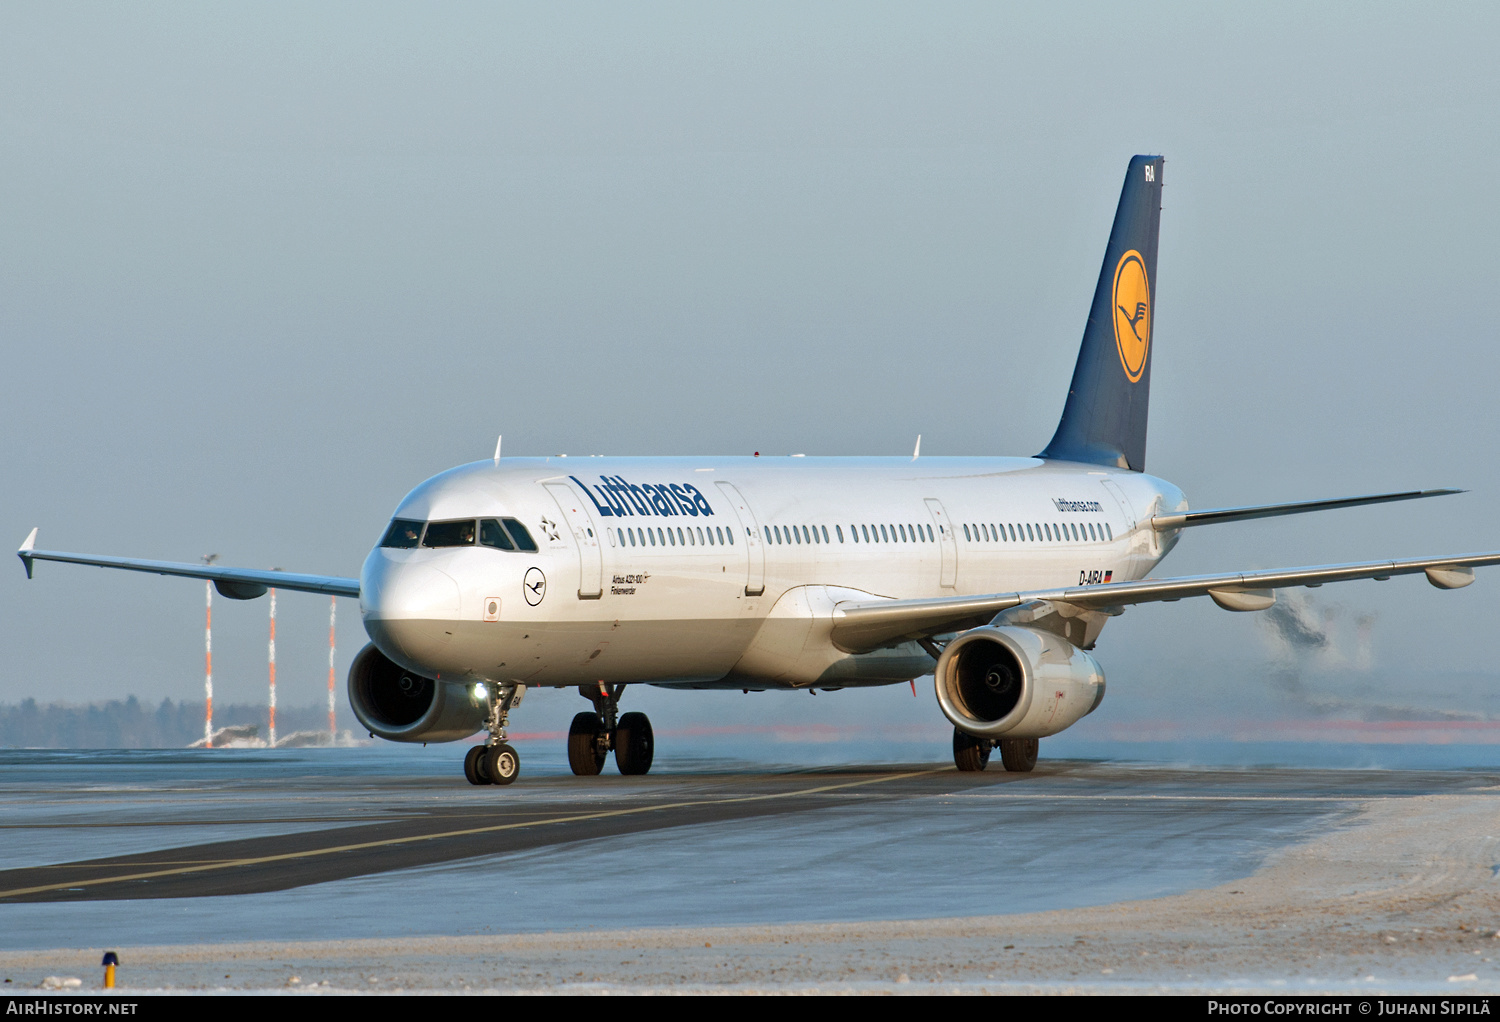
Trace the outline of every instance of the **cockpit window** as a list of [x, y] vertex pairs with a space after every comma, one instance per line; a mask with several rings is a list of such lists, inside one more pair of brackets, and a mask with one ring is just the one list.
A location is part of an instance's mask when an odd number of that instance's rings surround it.
[[480, 544], [508, 551], [515, 551], [515, 546], [510, 536], [502, 526], [498, 519], [481, 519], [479, 539]]
[[428, 524], [422, 546], [431, 548], [473, 545], [475, 541], [475, 521], [471, 519], [457, 521], [433, 522]]
[[414, 548], [418, 545], [422, 532], [424, 523], [420, 521], [394, 519], [380, 545], [387, 548]]
[[502, 522], [512, 537], [518, 550], [525, 552], [537, 552], [538, 546], [525, 526], [515, 518], [503, 518]]

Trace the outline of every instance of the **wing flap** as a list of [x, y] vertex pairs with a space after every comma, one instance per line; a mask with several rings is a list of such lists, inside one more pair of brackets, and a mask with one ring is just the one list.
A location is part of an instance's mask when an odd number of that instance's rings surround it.
[[835, 608], [831, 640], [836, 647], [850, 653], [868, 652], [900, 642], [924, 638], [977, 626], [988, 622], [1001, 611], [1020, 605], [1024, 600], [1018, 593], [966, 597], [947, 597], [913, 600], [893, 600], [838, 604]]

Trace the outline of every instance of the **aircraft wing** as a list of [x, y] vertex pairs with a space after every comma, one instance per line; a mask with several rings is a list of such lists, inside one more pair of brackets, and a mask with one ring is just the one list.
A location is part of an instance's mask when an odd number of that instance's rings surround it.
[[1420, 491], [1407, 491], [1288, 503], [1208, 509], [1153, 516], [1151, 526], [1159, 531], [1203, 525], [1281, 516], [1382, 503], [1456, 494], [1466, 491], [1446, 488]]
[[210, 580], [221, 595], [234, 599], [252, 599], [262, 595], [270, 588], [352, 597], [360, 596], [359, 579], [228, 567], [107, 556], [87, 555], [34, 549], [37, 530], [33, 529], [17, 553], [25, 566], [28, 578], [32, 577], [34, 561], [53, 561]]
[[1383, 581], [1397, 575], [1425, 573], [1432, 585], [1446, 589], [1459, 588], [1474, 581], [1473, 567], [1500, 564], [1500, 551], [1400, 561], [1382, 561], [1109, 583], [1057, 589], [943, 598], [840, 603], [834, 607], [833, 643], [849, 653], [868, 652], [904, 641], [922, 639], [986, 623], [1001, 611], [1035, 601], [1046, 601], [1099, 612], [1145, 602], [1170, 602], [1191, 597], [1208, 596], [1228, 611], [1264, 610], [1276, 602], [1272, 590], [1299, 586], [1316, 587], [1332, 582], [1372, 579]]

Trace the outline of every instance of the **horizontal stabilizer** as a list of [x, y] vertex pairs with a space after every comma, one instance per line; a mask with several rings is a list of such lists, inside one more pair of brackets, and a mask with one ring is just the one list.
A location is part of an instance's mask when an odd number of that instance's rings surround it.
[[838, 648], [850, 653], [860, 653], [982, 625], [1002, 611], [1034, 601], [1045, 601], [1098, 612], [1146, 602], [1169, 602], [1208, 595], [1223, 608], [1233, 610], [1260, 610], [1274, 603], [1271, 590], [1363, 579], [1387, 580], [1396, 575], [1425, 574], [1435, 587], [1450, 589], [1470, 584], [1474, 567], [1500, 565], [1500, 551], [1398, 561], [1382, 561], [1110, 583], [1058, 589], [945, 598], [839, 603], [835, 608], [831, 639]]
[[264, 594], [267, 588], [352, 597], [359, 597], [359, 579], [293, 573], [267, 570], [216, 567], [207, 565], [37, 550], [33, 548], [36, 532], [35, 528], [18, 552], [30, 579], [34, 561], [53, 561], [208, 580], [213, 581], [221, 594], [230, 598], [247, 599]]
[[1210, 509], [1156, 516], [1151, 519], [1152, 528], [1160, 531], [1183, 528], [1193, 526], [1292, 515], [1318, 511], [1455, 494], [1466, 492], [1458, 489], [1434, 489], [1421, 491], [1410, 491], [1291, 503]]

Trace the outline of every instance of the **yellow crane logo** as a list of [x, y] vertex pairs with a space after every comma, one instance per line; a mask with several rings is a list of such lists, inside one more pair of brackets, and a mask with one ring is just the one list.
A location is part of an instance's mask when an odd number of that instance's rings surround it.
[[1143, 374], [1148, 355], [1151, 332], [1151, 303], [1149, 285], [1143, 259], [1139, 252], [1130, 249], [1119, 259], [1114, 276], [1113, 297], [1114, 333], [1122, 366], [1130, 382], [1139, 382]]

